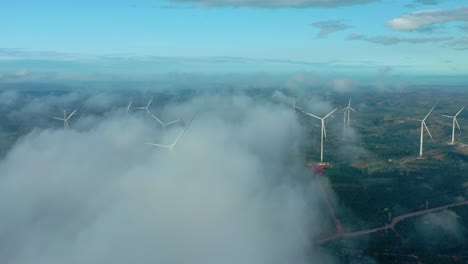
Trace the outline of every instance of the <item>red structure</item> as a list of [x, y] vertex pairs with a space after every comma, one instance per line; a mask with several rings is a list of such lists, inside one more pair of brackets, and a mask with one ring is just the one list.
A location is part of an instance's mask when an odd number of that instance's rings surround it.
[[314, 175], [324, 175], [325, 173], [325, 169], [331, 167], [330, 163], [323, 163], [321, 164], [316, 162], [312, 162], [307, 164], [307, 167], [309, 167]]

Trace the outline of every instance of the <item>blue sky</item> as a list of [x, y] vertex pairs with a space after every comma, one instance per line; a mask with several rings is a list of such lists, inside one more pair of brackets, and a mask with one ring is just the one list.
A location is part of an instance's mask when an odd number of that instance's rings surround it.
[[[240, 72], [251, 71], [324, 71], [335, 70], [341, 73], [356, 74], [360, 71], [374, 71], [380, 67], [390, 67], [399, 74], [434, 75], [468, 75], [468, 0], [416, 0], [412, 1], [380, 0], [143, 0], [90, 1], [53, 0], [31, 1], [5, 1], [1, 3], [0, 30], [2, 35], [0, 45], [0, 73], [24, 71], [63, 71], [68, 73], [84, 71], [93, 72], [119, 70], [136, 72], [135, 60], [149, 73], [169, 70], [173, 72], [210, 71]], [[236, 59], [219, 62], [218, 57]], [[154, 62], [159, 57], [164, 57], [163, 61]], [[238, 58], [248, 61], [239, 63]]]

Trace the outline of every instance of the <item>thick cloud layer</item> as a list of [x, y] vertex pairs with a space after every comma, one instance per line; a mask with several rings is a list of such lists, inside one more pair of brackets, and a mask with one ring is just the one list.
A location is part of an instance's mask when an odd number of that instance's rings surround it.
[[51, 130], [35, 130], [18, 141], [0, 164], [0, 262], [16, 264], [31, 263], [243, 263], [309, 263], [312, 259], [324, 264], [330, 261], [315, 250], [311, 242], [320, 229], [317, 225], [321, 217], [317, 210], [320, 199], [302, 162], [294, 159], [298, 146], [302, 140], [302, 130], [289, 107], [263, 103], [241, 96], [227, 98], [215, 96], [200, 98], [164, 110], [187, 120], [198, 110], [198, 115], [172, 152], [142, 144], [147, 141], [165, 144], [171, 143], [182, 128], [181, 124], [162, 131], [142, 115], [118, 113], [109, 113], [99, 119], [87, 118], [84, 113], [74, 125], [87, 129]]
[[[461, 217], [453, 211], [447, 210], [422, 216], [415, 221], [415, 233], [409, 236], [409, 240], [415, 240], [415, 243], [420, 243], [420, 250], [429, 251], [449, 251], [452, 247], [456, 247], [456, 245], [466, 245], [467, 236], [468, 232], [461, 222]], [[440, 242], [444, 240], [444, 244]]]

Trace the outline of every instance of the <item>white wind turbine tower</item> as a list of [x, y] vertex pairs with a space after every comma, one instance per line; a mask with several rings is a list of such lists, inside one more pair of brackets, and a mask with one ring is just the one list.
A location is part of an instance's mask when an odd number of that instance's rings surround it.
[[437, 104], [438, 103], [437, 101], [425, 117], [421, 120], [417, 120], [417, 121], [421, 121], [421, 125], [420, 140], [420, 148], [419, 159], [422, 159], [423, 149], [423, 142], [424, 134], [424, 130], [425, 128], [427, 132], [432, 140], [433, 140], [432, 136], [425, 122], [425, 121], [429, 116]]
[[453, 118], [452, 133], [451, 142], [448, 143], [451, 145], [452, 145], [456, 142], [454, 142], [455, 138], [455, 124], [461, 134], [461, 130], [458, 122], [456, 117], [464, 110], [465, 106], [464, 106], [453, 116], [445, 115], [441, 115], [445, 117]]
[[343, 136], [345, 139], [346, 135], [346, 130], [347, 126], [349, 129], [350, 125], [350, 110], [356, 112], [356, 110], [351, 107], [351, 98], [349, 98], [349, 102], [347, 107], [342, 110], [344, 110], [343, 125]]
[[311, 116], [317, 119], [321, 120], [321, 153], [320, 164], [323, 164], [323, 149], [324, 137], [326, 138], [325, 120], [328, 117], [334, 113], [338, 108], [335, 108], [335, 109], [322, 118], [302, 110], [303, 113], [307, 115]]
[[174, 149], [177, 143], [181, 137], [185, 132], [188, 127], [191, 123], [195, 117], [197, 113], [195, 113], [191, 120], [189, 122], [179, 134], [172, 144], [168, 145], [159, 144], [153, 143], [145, 143], [145, 144], [169, 149], [170, 151], [174, 151]]
[[152, 96], [151, 98], [147, 104], [146, 106], [137, 107], [136, 109], [141, 110], [146, 110], [146, 113], [148, 117], [151, 114], [149, 110], [149, 106], [151, 105], [153, 98]]
[[66, 115], [67, 110], [63, 110], [63, 118], [61, 118], [53, 116], [48, 116], [51, 118], [65, 122], [64, 123], [64, 127], [65, 129], [69, 127], [68, 120], [75, 114], [78, 109], [75, 109], [67, 118], [67, 113]]

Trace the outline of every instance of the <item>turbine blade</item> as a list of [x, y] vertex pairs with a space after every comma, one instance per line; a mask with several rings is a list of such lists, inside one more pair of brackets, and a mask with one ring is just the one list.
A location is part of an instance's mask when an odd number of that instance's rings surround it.
[[146, 108], [150, 108], [149, 107], [152, 102], [153, 98], [152, 96], [146, 107]]
[[296, 105], [295, 104], [295, 108], [301, 110], [299, 111], [304, 111], [304, 109]]
[[176, 120], [166, 123], [165, 126], [167, 126], [175, 123], [180, 122], [180, 119], [176, 119]]
[[132, 104], [132, 100], [134, 99], [130, 99], [130, 101], [127, 107], [126, 113], [127, 111], [128, 113]]
[[165, 145], [153, 143], [145, 143], [143, 144], [155, 146], [163, 148], [167, 148], [169, 149], [172, 148], [168, 145]]
[[423, 125], [430, 137], [432, 141], [434, 141], [432, 136], [425, 122], [423, 122]]
[[325, 123], [323, 123], [323, 127], [324, 137], [325, 139], [327, 137], [326, 132]]
[[349, 109], [355, 112], [357, 111], [351, 107], [349, 107]]
[[465, 107], [465, 106], [461, 108], [454, 117], [456, 117], [462, 112]]
[[302, 112], [303, 113], [307, 115], [311, 116], [317, 119], [321, 120], [323, 118], [321, 118], [317, 116], [307, 112], [303, 110], [301, 110]]
[[197, 114], [198, 113], [195, 113], [191, 120], [188, 123], [181, 132], [175, 140], [171, 145], [172, 145], [172, 148], [174, 148], [181, 137], [185, 132], [186, 130], [189, 126]]
[[455, 124], [456, 124], [458, 129], [461, 135], [461, 129], [457, 120], [455, 116], [454, 118]]
[[75, 109], [66, 119], [68, 120], [70, 118], [76, 113], [78, 109]]
[[65, 119], [52, 116], [49, 116], [49, 117], [57, 120], [64, 121]]
[[165, 124], [153, 114], [150, 112], [151, 116], [159, 123], [163, 126], [165, 126]]
[[438, 102], [439, 101], [437, 101], [428, 113], [424, 118], [423, 120], [426, 120], [431, 113], [434, 109]]
[[454, 116], [444, 115], [440, 115], [442, 116], [452, 118], [454, 118]]
[[338, 108], [336, 108], [324, 117], [322, 118], [325, 119], [335, 112], [336, 110], [337, 112]]

